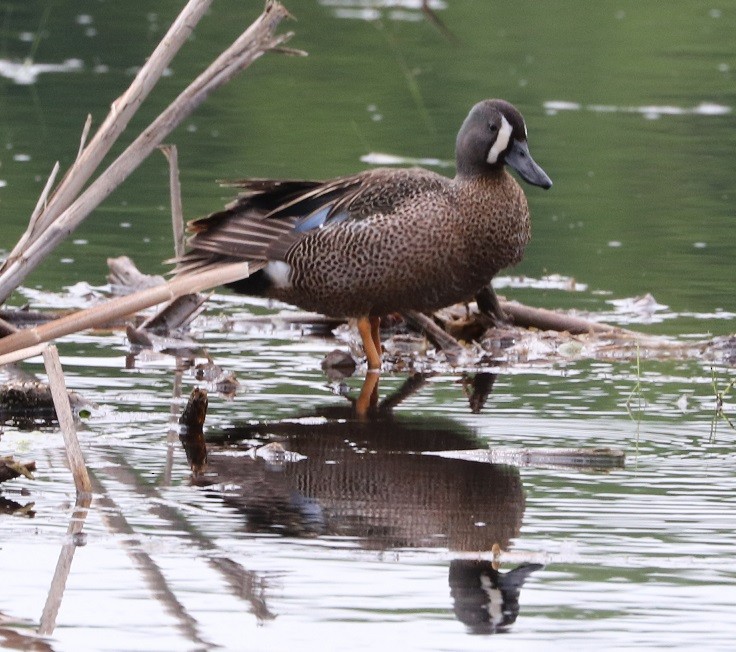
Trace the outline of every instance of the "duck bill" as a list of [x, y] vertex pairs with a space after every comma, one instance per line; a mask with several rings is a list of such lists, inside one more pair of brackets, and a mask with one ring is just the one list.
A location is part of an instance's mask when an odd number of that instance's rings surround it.
[[512, 146], [507, 152], [505, 156], [505, 163], [518, 172], [522, 179], [529, 183], [543, 188], [548, 189], [553, 185], [551, 180], [541, 167], [533, 160], [529, 152], [528, 145], [525, 141], [514, 140]]

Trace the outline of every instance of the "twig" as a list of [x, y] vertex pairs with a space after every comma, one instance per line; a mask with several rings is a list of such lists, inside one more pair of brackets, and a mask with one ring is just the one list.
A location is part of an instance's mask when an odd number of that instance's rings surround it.
[[[176, 299], [181, 295], [198, 292], [245, 278], [249, 275], [249, 267], [247, 263], [233, 263], [212, 270], [194, 275], [179, 276], [164, 284], [113, 299], [107, 302], [60, 318], [39, 326], [22, 330], [0, 339], [0, 356], [23, 349], [66, 335], [102, 325], [108, 322], [158, 304]], [[5, 359], [0, 357], [0, 363]]]
[[732, 380], [725, 386], [724, 390], [719, 391], [716, 382], [715, 369], [711, 366], [713, 392], [715, 396], [715, 409], [713, 418], [711, 424], [711, 431], [710, 436], [712, 441], [715, 441], [717, 423], [719, 416], [726, 421], [730, 428], [736, 430], [734, 423], [725, 413], [723, 408], [724, 402], [724, 398], [736, 384], [736, 380]]
[[85, 122], [80, 140], [79, 150], [78, 151], [76, 160], [79, 160], [83, 153], [85, 149], [85, 145], [91, 128], [92, 122], [92, 115], [88, 114]]
[[43, 352], [43, 357], [53, 400], [64, 441], [68, 459], [76, 487], [77, 496], [81, 496], [91, 494], [91, 484], [77, 436], [73, 416], [65, 383], [63, 372], [56, 347], [52, 345], [46, 347]]
[[636, 346], [636, 383], [626, 400], [626, 406], [630, 419], [635, 420], [631, 409], [632, 399], [635, 395], [637, 399], [637, 416], [641, 419], [642, 399], [641, 372], [641, 361], [639, 345], [637, 341]]
[[[38, 233], [38, 224], [39, 218], [47, 207], [47, 201], [48, 195], [54, 184], [60, 168], [58, 160], [53, 167], [48, 179], [42, 191], [32, 214], [29, 220], [29, 224], [26, 230], [17, 243], [7, 260], [11, 259], [15, 255], [26, 247], [28, 243], [34, 239]], [[0, 273], [5, 266], [6, 260], [0, 268]]]
[[158, 146], [165, 156], [169, 165], [170, 192], [171, 198], [171, 212], [175, 257], [179, 258], [184, 255], [185, 247], [185, 240], [183, 210], [182, 204], [178, 162], [178, 151], [175, 145], [166, 144]]
[[167, 487], [171, 486], [174, 457], [174, 452], [178, 439], [178, 420], [180, 412], [179, 400], [182, 394], [182, 383], [185, 366], [182, 358], [177, 355], [174, 373], [172, 392], [172, 399], [170, 407], [169, 429], [167, 435], [167, 443], [166, 460], [163, 475], [160, 486]]
[[429, 0], [422, 0], [422, 5], [421, 7], [422, 11], [429, 20], [443, 35], [446, 39], [455, 45], [459, 44], [459, 40], [456, 36], [444, 23], [429, 5]]

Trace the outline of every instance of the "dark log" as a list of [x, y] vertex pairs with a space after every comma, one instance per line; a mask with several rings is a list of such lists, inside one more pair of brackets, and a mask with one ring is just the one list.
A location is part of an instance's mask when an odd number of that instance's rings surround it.
[[192, 392], [188, 402], [179, 420], [181, 429], [179, 437], [193, 473], [198, 476], [205, 471], [207, 464], [207, 449], [203, 431], [203, 426], [205, 421], [208, 404], [207, 392], [199, 388], [195, 388]]
[[464, 349], [460, 343], [453, 337], [435, 323], [433, 319], [422, 313], [414, 311], [407, 311], [404, 316], [409, 324], [418, 330], [425, 333], [430, 341], [444, 352], [450, 362], [457, 359], [464, 353]]
[[[0, 385], [0, 422], [10, 421], [20, 428], [30, 428], [39, 425], [53, 425], [58, 421], [50, 387], [45, 383], [35, 380], [30, 381], [13, 381]], [[69, 400], [73, 409], [77, 410], [90, 404], [74, 392], [68, 392]]]
[[8, 456], [9, 457], [0, 457], [0, 483], [23, 476], [29, 479], [33, 479], [33, 473], [36, 469], [36, 465], [34, 461], [22, 463], [15, 461], [12, 457]]
[[503, 311], [509, 315], [513, 320], [514, 325], [526, 328], [535, 328], [539, 330], [548, 330], [560, 332], [568, 332], [572, 334], [580, 334], [592, 332], [597, 333], [619, 333], [632, 332], [617, 327], [571, 315], [546, 309], [530, 307], [515, 301], [507, 301], [501, 300], [500, 305]]

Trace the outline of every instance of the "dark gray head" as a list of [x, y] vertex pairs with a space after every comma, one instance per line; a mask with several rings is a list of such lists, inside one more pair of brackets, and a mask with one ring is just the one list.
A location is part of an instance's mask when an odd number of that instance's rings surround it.
[[478, 103], [471, 110], [461, 127], [456, 140], [456, 159], [458, 175], [469, 176], [483, 175], [502, 168], [504, 164], [511, 166], [528, 183], [547, 189], [552, 186], [552, 182], [545, 172], [532, 158], [528, 150], [526, 125], [520, 112], [511, 104], [503, 100], [489, 99]]

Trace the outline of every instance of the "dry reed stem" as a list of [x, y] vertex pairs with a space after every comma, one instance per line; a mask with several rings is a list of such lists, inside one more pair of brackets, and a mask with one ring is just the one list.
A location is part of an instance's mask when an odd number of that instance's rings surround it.
[[[26, 245], [35, 241], [73, 202], [118, 138], [140, 106], [155, 86], [177, 52], [189, 38], [194, 28], [211, 4], [212, 0], [190, 0], [138, 73], [128, 89], [112, 105], [110, 111], [88, 146], [83, 148], [55, 191], [39, 222], [37, 231], [29, 236], [23, 246], [17, 245], [0, 269], [0, 280], [23, 253]], [[15, 287], [22, 282], [22, 278], [7, 291], [4, 283], [0, 284], [0, 303], [4, 302]], [[80, 149], [86, 138], [88, 120], [83, 130]]]
[[172, 226], [174, 245], [174, 252], [177, 259], [184, 255], [185, 247], [185, 236], [183, 210], [181, 195], [181, 188], [179, 175], [178, 156], [178, 151], [176, 145], [167, 144], [159, 146], [159, 148], [165, 156], [169, 165], [170, 194]]
[[[37, 237], [39, 229], [38, 224], [40, 217], [47, 206], [47, 198], [54, 184], [60, 168], [58, 160], [54, 165], [51, 172], [35, 206], [30, 218], [28, 227], [15, 246], [7, 260], [10, 260], [16, 253], [21, 251], [26, 247], [28, 243]], [[0, 273], [4, 268], [7, 261], [4, 261], [0, 268]]]
[[[289, 15], [285, 8], [277, 2], [269, 1], [260, 17], [184, 91], [71, 205], [62, 212], [51, 209], [62, 205], [72, 194], [69, 187], [78, 192], [81, 186], [76, 177], [88, 171], [82, 164], [98, 137], [99, 132], [69, 172], [52, 198], [43, 217], [43, 237], [38, 237], [20, 251], [16, 248], [0, 270], [0, 303], [4, 302], [11, 293], [40, 262], [65, 238], [162, 142], [164, 138], [202, 103], [211, 92], [228, 81], [267, 51], [276, 47], [291, 37], [290, 33], [274, 37], [274, 32], [280, 22]], [[130, 97], [130, 90], [114, 104], [109, 118], [128, 111], [130, 105], [121, 101]], [[181, 23], [182, 14], [176, 22]], [[195, 4], [194, 0], [188, 6]]]
[[51, 344], [43, 349], [43, 357], [53, 401], [61, 431], [63, 436], [68, 459], [78, 496], [90, 494], [92, 489], [90, 480], [76, 433], [76, 429], [57, 348]]
[[[5, 354], [0, 355], [0, 366], [13, 363], [19, 362], [42, 354], [46, 346], [46, 342], [36, 345], [17, 349]], [[16, 329], [12, 333], [24, 332]], [[5, 337], [11, 337], [9, 335]]]
[[[0, 356], [34, 346], [69, 334], [96, 327], [155, 305], [174, 300], [180, 296], [199, 292], [245, 278], [249, 275], [249, 263], [234, 263], [202, 273], [180, 276], [160, 285], [110, 300], [104, 303], [63, 317], [36, 327], [24, 329], [0, 339]], [[1, 356], [0, 363], [5, 359]]]
[[75, 162], [79, 160], [84, 152], [87, 141], [92, 124], [92, 115], [88, 114], [81, 134], [79, 147], [77, 155]]

